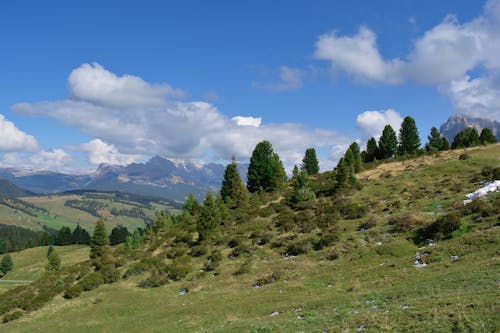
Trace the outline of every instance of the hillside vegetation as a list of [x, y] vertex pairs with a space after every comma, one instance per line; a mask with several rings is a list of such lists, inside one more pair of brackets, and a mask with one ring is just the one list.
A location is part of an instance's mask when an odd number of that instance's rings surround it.
[[[425, 332], [494, 332], [499, 330], [500, 320], [499, 258], [500, 192], [466, 205], [462, 204], [466, 194], [497, 178], [500, 165], [500, 144], [467, 148], [381, 163], [376, 161], [365, 164], [348, 186], [338, 187], [342, 169], [310, 176], [310, 181], [297, 170], [292, 180], [284, 188], [279, 186], [280, 173], [271, 174], [269, 179], [275, 191], [262, 191], [237, 199], [248, 204], [238, 204], [208, 195], [202, 206], [189, 198], [182, 216], [161, 215], [145, 235], [130, 237], [124, 245], [109, 249], [105, 243], [93, 249], [94, 259], [43, 274], [34, 284], [6, 291], [0, 299], [1, 330], [7, 332], [265, 332], [365, 332], [398, 331]], [[271, 150], [268, 154], [278, 171], [280, 162]]]

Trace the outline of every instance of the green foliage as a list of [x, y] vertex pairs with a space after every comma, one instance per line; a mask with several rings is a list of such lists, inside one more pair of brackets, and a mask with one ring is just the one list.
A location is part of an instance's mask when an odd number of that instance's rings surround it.
[[251, 193], [261, 191], [270, 192], [275, 190], [281, 188], [286, 178], [286, 174], [278, 155], [274, 152], [271, 143], [268, 141], [263, 141], [258, 143], [253, 152], [250, 161], [247, 178], [248, 178], [247, 184], [247, 188]]
[[480, 135], [479, 139], [482, 145], [483, 144], [496, 143], [497, 141], [496, 137], [491, 130], [492, 129], [487, 128], [483, 128]]
[[201, 208], [200, 204], [198, 202], [192, 193], [189, 193], [184, 205], [183, 209], [188, 212], [191, 216], [195, 216], [200, 212]]
[[3, 256], [1, 261], [0, 264], [0, 276], [6, 274], [13, 269], [14, 265], [12, 258], [10, 255], [11, 254], [7, 254]]
[[318, 173], [319, 171], [319, 167], [318, 160], [316, 156], [316, 152], [314, 148], [309, 148], [307, 149], [306, 149], [304, 157], [302, 161], [303, 162], [302, 167], [302, 169], [306, 171], [309, 175], [313, 175]]
[[425, 147], [427, 152], [433, 152], [438, 151], [447, 150], [450, 148], [447, 139], [439, 133], [438, 129], [436, 127], [432, 127], [430, 133], [430, 135], [426, 138], [428, 138], [428, 142]]
[[79, 224], [78, 223], [72, 233], [72, 244], [81, 244], [90, 245], [90, 242], [91, 238], [87, 231], [85, 229], [81, 228]]
[[358, 143], [357, 142], [353, 142], [349, 147], [348, 149], [351, 153], [353, 157], [353, 161], [354, 171], [356, 173], [361, 171], [362, 169], [362, 164], [363, 160], [360, 152], [360, 148]]
[[366, 150], [363, 155], [363, 161], [366, 163], [372, 162], [375, 160], [378, 149], [377, 143], [375, 139], [376, 138], [371, 137], [367, 142], [367, 146]]
[[19, 310], [16, 310], [4, 315], [2, 318], [2, 323], [6, 323], [17, 319], [19, 318], [23, 315], [23, 311]]
[[85, 277], [80, 281], [77, 283], [81, 285], [81, 286], [84, 291], [88, 291], [93, 290], [97, 288], [101, 285], [105, 283], [105, 279], [103, 275], [99, 272], [92, 272]]
[[129, 236], [129, 232], [127, 228], [120, 224], [113, 228], [109, 238], [110, 244], [111, 245], [115, 245], [120, 244], [125, 242], [127, 237]]
[[66, 290], [63, 296], [64, 298], [69, 299], [71, 299], [80, 296], [80, 295], [84, 290], [83, 291], [83, 287], [81, 284], [77, 283], [70, 288]]
[[60, 270], [61, 264], [61, 260], [59, 256], [56, 251], [53, 251], [47, 256], [48, 262], [46, 266], [46, 271], [49, 272], [56, 272]]
[[376, 154], [377, 159], [381, 160], [393, 158], [396, 154], [397, 150], [398, 142], [396, 134], [392, 127], [390, 125], [386, 125], [383, 130], [382, 134], [378, 142], [378, 148]]
[[221, 263], [223, 258], [222, 253], [218, 250], [216, 249], [211, 252], [211, 255], [207, 257], [207, 261], [203, 268], [206, 271], [213, 271], [219, 267]]
[[73, 243], [73, 238], [72, 233], [69, 227], [63, 226], [59, 231], [57, 237], [57, 245], [62, 245], [60, 246], [69, 245]]
[[287, 202], [293, 207], [298, 207], [299, 204], [306, 201], [313, 200], [315, 196], [314, 192], [310, 188], [310, 180], [307, 171], [305, 170], [298, 171], [298, 169], [295, 165], [293, 176], [291, 180], [292, 186], [292, 190], [289, 194], [287, 198]]
[[479, 136], [479, 135], [476, 129], [472, 127], [469, 127], [457, 133], [457, 134], [454, 139], [451, 148], [454, 149], [471, 147], [480, 145], [481, 143]]
[[459, 215], [457, 213], [453, 212], [440, 217], [436, 221], [424, 228], [423, 233], [426, 237], [436, 239], [447, 239], [452, 236], [452, 232], [460, 228], [461, 224], [461, 220]]
[[242, 181], [238, 171], [236, 162], [233, 157], [233, 159], [230, 164], [228, 164], [225, 170], [222, 184], [221, 188], [220, 193], [222, 197], [223, 201], [231, 207], [240, 207], [246, 205], [248, 201], [248, 194], [247, 190]]
[[399, 155], [417, 155], [420, 144], [420, 140], [418, 132], [415, 121], [412, 117], [406, 116], [402, 122], [399, 134], [399, 145], [398, 149]]
[[109, 262], [110, 258], [109, 259], [110, 254], [109, 241], [104, 223], [102, 219], [98, 219], [95, 227], [93, 236], [91, 240], [90, 258], [94, 267], [98, 271], [105, 265]]
[[197, 230], [200, 236], [200, 239], [203, 240], [208, 239], [216, 233], [222, 223], [222, 218], [220, 210], [215, 201], [211, 192], [207, 192], [207, 194], [202, 207], [200, 215], [197, 221]]

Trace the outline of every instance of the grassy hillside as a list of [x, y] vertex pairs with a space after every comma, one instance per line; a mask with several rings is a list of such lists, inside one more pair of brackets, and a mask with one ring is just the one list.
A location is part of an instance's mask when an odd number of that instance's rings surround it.
[[[13, 270], [7, 273], [2, 279], [5, 280], [34, 280], [38, 278], [43, 274], [47, 261], [46, 257], [48, 248], [46, 245], [45, 247], [38, 247], [24, 250], [20, 252], [10, 254], [13, 260], [14, 264]], [[68, 266], [88, 259], [89, 253], [89, 246], [73, 245], [70, 246], [55, 246], [54, 248], [60, 256], [62, 266]], [[19, 285], [15, 283], [0, 283], [0, 294]]]
[[21, 188], [6, 180], [2, 179], [0, 179], [0, 195], [12, 197], [17, 197], [24, 196], [33, 195], [34, 193], [27, 190]]
[[[58, 230], [63, 226], [69, 226], [72, 230], [78, 223], [89, 232], [93, 230], [97, 217], [104, 218], [110, 231], [116, 224], [121, 224], [132, 230], [138, 227], [144, 227], [145, 221], [152, 221], [157, 211], [165, 210], [174, 212], [179, 208], [164, 200], [150, 199], [133, 196], [129, 198], [126, 194], [91, 192], [83, 192], [74, 194], [60, 194], [24, 197], [20, 199], [4, 198], [0, 201], [0, 224], [14, 225], [36, 230], [42, 230], [43, 226]], [[116, 214], [111, 214], [114, 207]]]
[[[130, 331], [163, 332], [382, 332], [497, 332], [500, 328], [500, 290], [498, 285], [500, 246], [500, 193], [494, 193], [485, 200], [462, 205], [466, 194], [482, 186], [483, 182], [492, 178], [500, 164], [500, 144], [484, 147], [446, 152], [439, 155], [381, 164], [358, 174], [361, 185], [341, 195], [331, 195], [331, 173], [320, 174], [312, 181], [317, 193], [330, 193], [299, 211], [286, 207], [282, 193], [252, 197], [250, 209], [232, 212], [234, 218], [221, 227], [221, 235], [211, 242], [194, 242], [188, 223], [181, 231], [173, 224], [149, 237], [142, 248], [129, 255], [120, 246], [115, 252], [121, 274], [133, 271], [114, 284], [106, 284], [68, 300], [59, 295], [38, 310], [24, 312], [21, 318], [0, 326], [4, 332], [122, 332]], [[144, 281], [168, 283], [156, 288], [137, 288]], [[163, 281], [157, 272], [165, 266], [169, 279]], [[220, 261], [209, 255], [215, 250], [221, 253]]]

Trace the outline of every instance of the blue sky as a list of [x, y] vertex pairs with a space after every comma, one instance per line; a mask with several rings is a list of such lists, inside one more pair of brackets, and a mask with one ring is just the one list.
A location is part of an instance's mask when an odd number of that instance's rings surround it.
[[0, 167], [18, 167], [71, 172], [95, 168], [99, 163], [125, 164], [146, 159], [157, 154], [170, 158], [224, 162], [234, 154], [242, 161], [248, 158], [254, 145], [262, 139], [269, 139], [288, 167], [299, 162], [307, 146], [317, 147], [323, 169], [331, 168], [348, 143], [358, 139], [362, 145], [371, 136], [377, 136], [386, 122], [396, 127], [403, 116], [415, 117], [424, 143], [431, 126], [438, 126], [454, 112], [500, 120], [500, 59], [500, 1], [445, 1], [312, 1], [182, 1], [177, 2], [145, 1], [13, 1], [0, 4], [1, 77], [0, 83]]

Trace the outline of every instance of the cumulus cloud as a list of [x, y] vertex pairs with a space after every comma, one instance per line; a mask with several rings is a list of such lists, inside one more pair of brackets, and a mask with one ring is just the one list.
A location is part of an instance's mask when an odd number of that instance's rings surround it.
[[8, 120], [0, 113], [0, 151], [35, 151], [38, 149], [38, 145], [37, 141], [33, 136], [26, 133], [18, 129], [15, 124]]
[[232, 120], [235, 121], [238, 126], [249, 126], [258, 127], [261, 125], [262, 119], [261, 117], [251, 117], [239, 116], [235, 116], [237, 117], [233, 117]]
[[302, 70], [288, 67], [283, 65], [279, 70], [279, 82], [267, 83], [258, 82], [256, 81], [252, 82], [252, 87], [265, 90], [279, 92], [284, 91], [295, 90], [301, 88], [303, 84], [304, 73]]
[[[64, 123], [75, 127], [97, 139], [79, 147], [88, 153], [90, 163], [99, 162], [125, 164], [141, 156], [149, 156], [157, 154], [168, 158], [187, 159], [199, 159], [207, 156], [213, 156], [219, 159], [228, 160], [234, 155], [241, 159], [247, 159], [258, 142], [262, 140], [270, 140], [286, 165], [300, 162], [306, 147], [328, 147], [350, 141], [345, 136], [332, 131], [310, 128], [300, 124], [262, 124], [262, 118], [237, 116], [232, 119], [224, 115], [213, 105], [203, 102], [186, 102], [171, 100], [166, 95], [151, 97], [151, 90], [143, 87], [155, 87], [135, 76], [135, 81], [142, 82], [133, 92], [130, 84], [125, 90], [133, 99], [117, 99], [124, 92], [115, 87], [126, 85], [120, 77], [108, 71], [98, 64], [80, 66], [82, 70], [79, 75], [70, 75], [71, 84], [68, 84], [71, 96], [68, 100], [16, 104], [11, 109], [22, 114], [52, 117]], [[102, 83], [94, 83], [94, 79], [101, 82], [101, 77], [105, 77], [107, 81], [106, 85], [116, 88], [97, 92], [93, 87]], [[85, 94], [81, 91], [92, 92]]]
[[132, 163], [137, 162], [145, 158], [140, 155], [121, 154], [116, 147], [112, 144], [108, 144], [99, 139], [95, 139], [87, 143], [82, 144], [74, 148], [86, 152], [88, 156], [88, 160], [91, 164], [98, 165], [104, 163], [104, 164], [119, 165], [127, 165]]
[[[455, 15], [448, 15], [438, 24], [424, 33], [420, 38], [416, 39], [410, 52], [404, 58], [383, 59], [376, 42], [377, 37], [374, 31], [366, 27], [361, 27], [357, 33], [351, 36], [340, 35], [337, 31], [319, 36], [315, 46], [315, 55], [317, 59], [329, 61], [334, 70], [345, 72], [359, 81], [380, 82], [386, 84], [400, 84], [410, 81], [437, 86], [442, 91], [446, 92], [456, 107], [455, 111], [488, 118], [493, 116], [498, 118], [497, 109], [486, 105], [496, 106], [489, 99], [496, 86], [500, 73], [500, 0], [488, 0], [482, 14], [469, 22], [460, 23]], [[475, 100], [480, 96], [487, 98], [479, 103], [484, 105], [474, 109], [463, 108], [465, 100]], [[476, 77], [471, 76], [478, 68], [487, 73]], [[458, 89], [464, 82], [468, 82], [466, 89]]]
[[73, 160], [70, 155], [61, 149], [53, 149], [49, 150], [41, 150], [33, 154], [22, 153], [16, 152], [4, 154], [0, 160], [0, 166], [8, 168], [17, 168], [35, 170], [44, 170], [62, 172], [72, 172], [76, 170]]
[[381, 135], [383, 130], [386, 125], [391, 125], [391, 126], [397, 134], [404, 118], [396, 110], [390, 109], [379, 111], [366, 111], [358, 115], [356, 119], [356, 127], [362, 131], [364, 140], [368, 140], [369, 138], [374, 137], [377, 141]]

